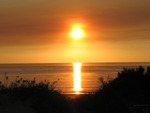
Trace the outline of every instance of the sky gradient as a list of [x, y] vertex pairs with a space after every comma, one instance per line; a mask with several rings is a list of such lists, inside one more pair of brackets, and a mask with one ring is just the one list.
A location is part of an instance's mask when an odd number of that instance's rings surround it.
[[[97, 0], [54, 0], [56, 1], [48, 0], [1, 0], [0, 3], [0, 63], [34, 63], [69, 62], [150, 62], [150, 0], [107, 0], [103, 1]], [[80, 23], [84, 25], [85, 37], [79, 40], [74, 40], [69, 34], [71, 29], [71, 25], [76, 23]]]

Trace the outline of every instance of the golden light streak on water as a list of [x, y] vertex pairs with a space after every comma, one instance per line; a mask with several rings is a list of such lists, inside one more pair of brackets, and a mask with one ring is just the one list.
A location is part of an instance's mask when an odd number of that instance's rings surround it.
[[77, 63], [73, 63], [74, 71], [74, 86], [73, 90], [75, 93], [76, 94], [80, 94], [80, 91], [82, 91], [81, 82], [81, 68], [82, 64], [79, 62], [75, 62]]

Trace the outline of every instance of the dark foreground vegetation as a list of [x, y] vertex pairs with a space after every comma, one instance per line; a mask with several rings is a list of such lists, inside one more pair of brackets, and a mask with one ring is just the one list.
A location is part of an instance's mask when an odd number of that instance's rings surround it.
[[102, 84], [98, 91], [97, 90], [94, 94], [90, 94], [82, 95], [79, 98], [72, 100], [63, 95], [59, 92], [55, 90], [54, 83], [51, 84], [45, 81], [45, 82], [36, 83], [35, 80], [31, 81], [27, 81], [20, 79], [21, 80], [16, 80], [16, 82], [11, 84], [10, 86], [5, 86], [2, 84], [0, 84], [0, 113], [149, 113], [150, 111], [150, 66], [145, 69], [141, 66], [138, 68], [134, 69], [130, 69], [124, 68], [122, 72], [119, 72], [117, 78], [110, 80], [105, 81], [104, 79], [100, 78], [100, 83]]
[[101, 88], [93, 95], [84, 95], [76, 101], [79, 108], [78, 111], [79, 109], [78, 113], [150, 113], [150, 67], [147, 67], [146, 71], [143, 67], [140, 66], [139, 68], [135, 69], [130, 69], [124, 68], [122, 72], [118, 73], [118, 77], [112, 80], [106, 81], [103, 80], [105, 79], [100, 79], [100, 81], [102, 84]]
[[50, 84], [49, 82], [43, 81], [45, 82], [36, 83], [36, 81], [35, 80], [31, 81], [27, 80], [18, 79], [8, 87], [5, 86], [1, 84], [0, 87], [0, 113], [70, 113], [70, 106], [65, 96], [60, 94], [57, 90], [56, 92], [54, 88], [55, 87], [55, 83]]

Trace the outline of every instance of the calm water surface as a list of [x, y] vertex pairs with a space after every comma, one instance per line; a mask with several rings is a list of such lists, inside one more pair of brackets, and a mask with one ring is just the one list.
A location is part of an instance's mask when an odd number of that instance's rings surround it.
[[[57, 90], [60, 90], [65, 93], [73, 93], [73, 64], [71, 63], [51, 63], [47, 64], [0, 64], [0, 81], [3, 82], [4, 82], [5, 72], [7, 72], [8, 80], [8, 84], [17, 79], [16, 78], [18, 75], [20, 79], [21, 78], [28, 80], [33, 80], [35, 77], [37, 82], [46, 80], [52, 83], [53, 82], [58, 81], [56, 85]], [[114, 78], [118, 75], [116, 74], [121, 71], [123, 67], [131, 68], [131, 67], [135, 68], [141, 65], [145, 67], [148, 66], [150, 66], [150, 63], [146, 62], [148, 63], [82, 63], [81, 71], [82, 85], [81, 83], [83, 93], [88, 92], [90, 92], [96, 90], [99, 86], [99, 77], [103, 77], [106, 79], [107, 79], [109, 75], [109, 78]]]

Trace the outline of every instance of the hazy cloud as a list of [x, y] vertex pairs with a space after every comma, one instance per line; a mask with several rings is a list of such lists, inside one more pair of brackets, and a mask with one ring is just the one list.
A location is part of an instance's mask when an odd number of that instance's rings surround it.
[[[67, 40], [66, 37], [63, 37], [58, 34], [64, 33], [69, 31], [69, 29], [66, 21], [70, 19], [72, 16], [77, 17], [79, 12], [79, 10], [76, 11], [74, 6], [74, 8], [70, 10], [71, 7], [68, 7], [68, 11], [66, 6], [65, 8], [62, 12], [63, 7], [59, 8], [60, 7], [49, 7], [49, 9], [47, 4], [45, 9], [44, 5], [40, 6], [38, 4], [35, 8], [33, 1], [30, 7], [24, 7], [22, 8], [20, 7], [12, 9], [10, 8], [1, 8], [0, 15], [0, 45], [6, 45], [29, 44], [41, 44], [57, 42], [64, 42], [64, 40]], [[104, 39], [102, 40], [108, 41], [113, 40], [117, 41], [128, 40], [144, 40], [149, 40], [150, 34], [150, 7], [146, 6], [140, 6], [140, 4], [138, 4], [136, 8], [131, 6], [126, 8], [126, 7], [121, 8], [120, 6], [116, 7], [108, 7], [104, 8], [98, 7], [98, 2], [97, 4], [90, 6], [90, 4], [83, 8], [84, 9], [89, 8], [87, 7], [92, 8], [82, 11], [81, 11], [83, 15], [80, 14], [81, 17], [87, 21], [91, 25], [88, 29], [95, 32], [97, 36], [92, 36], [94, 37], [90, 40], [97, 41]], [[92, 1], [88, 0], [88, 4]], [[43, 2], [39, 0], [41, 4]], [[73, 11], [71, 14], [71, 10]], [[81, 3], [80, 6], [82, 6]], [[101, 36], [101, 38], [98, 37]], [[105, 4], [106, 6], [106, 1]], [[109, 6], [111, 5], [110, 3]]]

